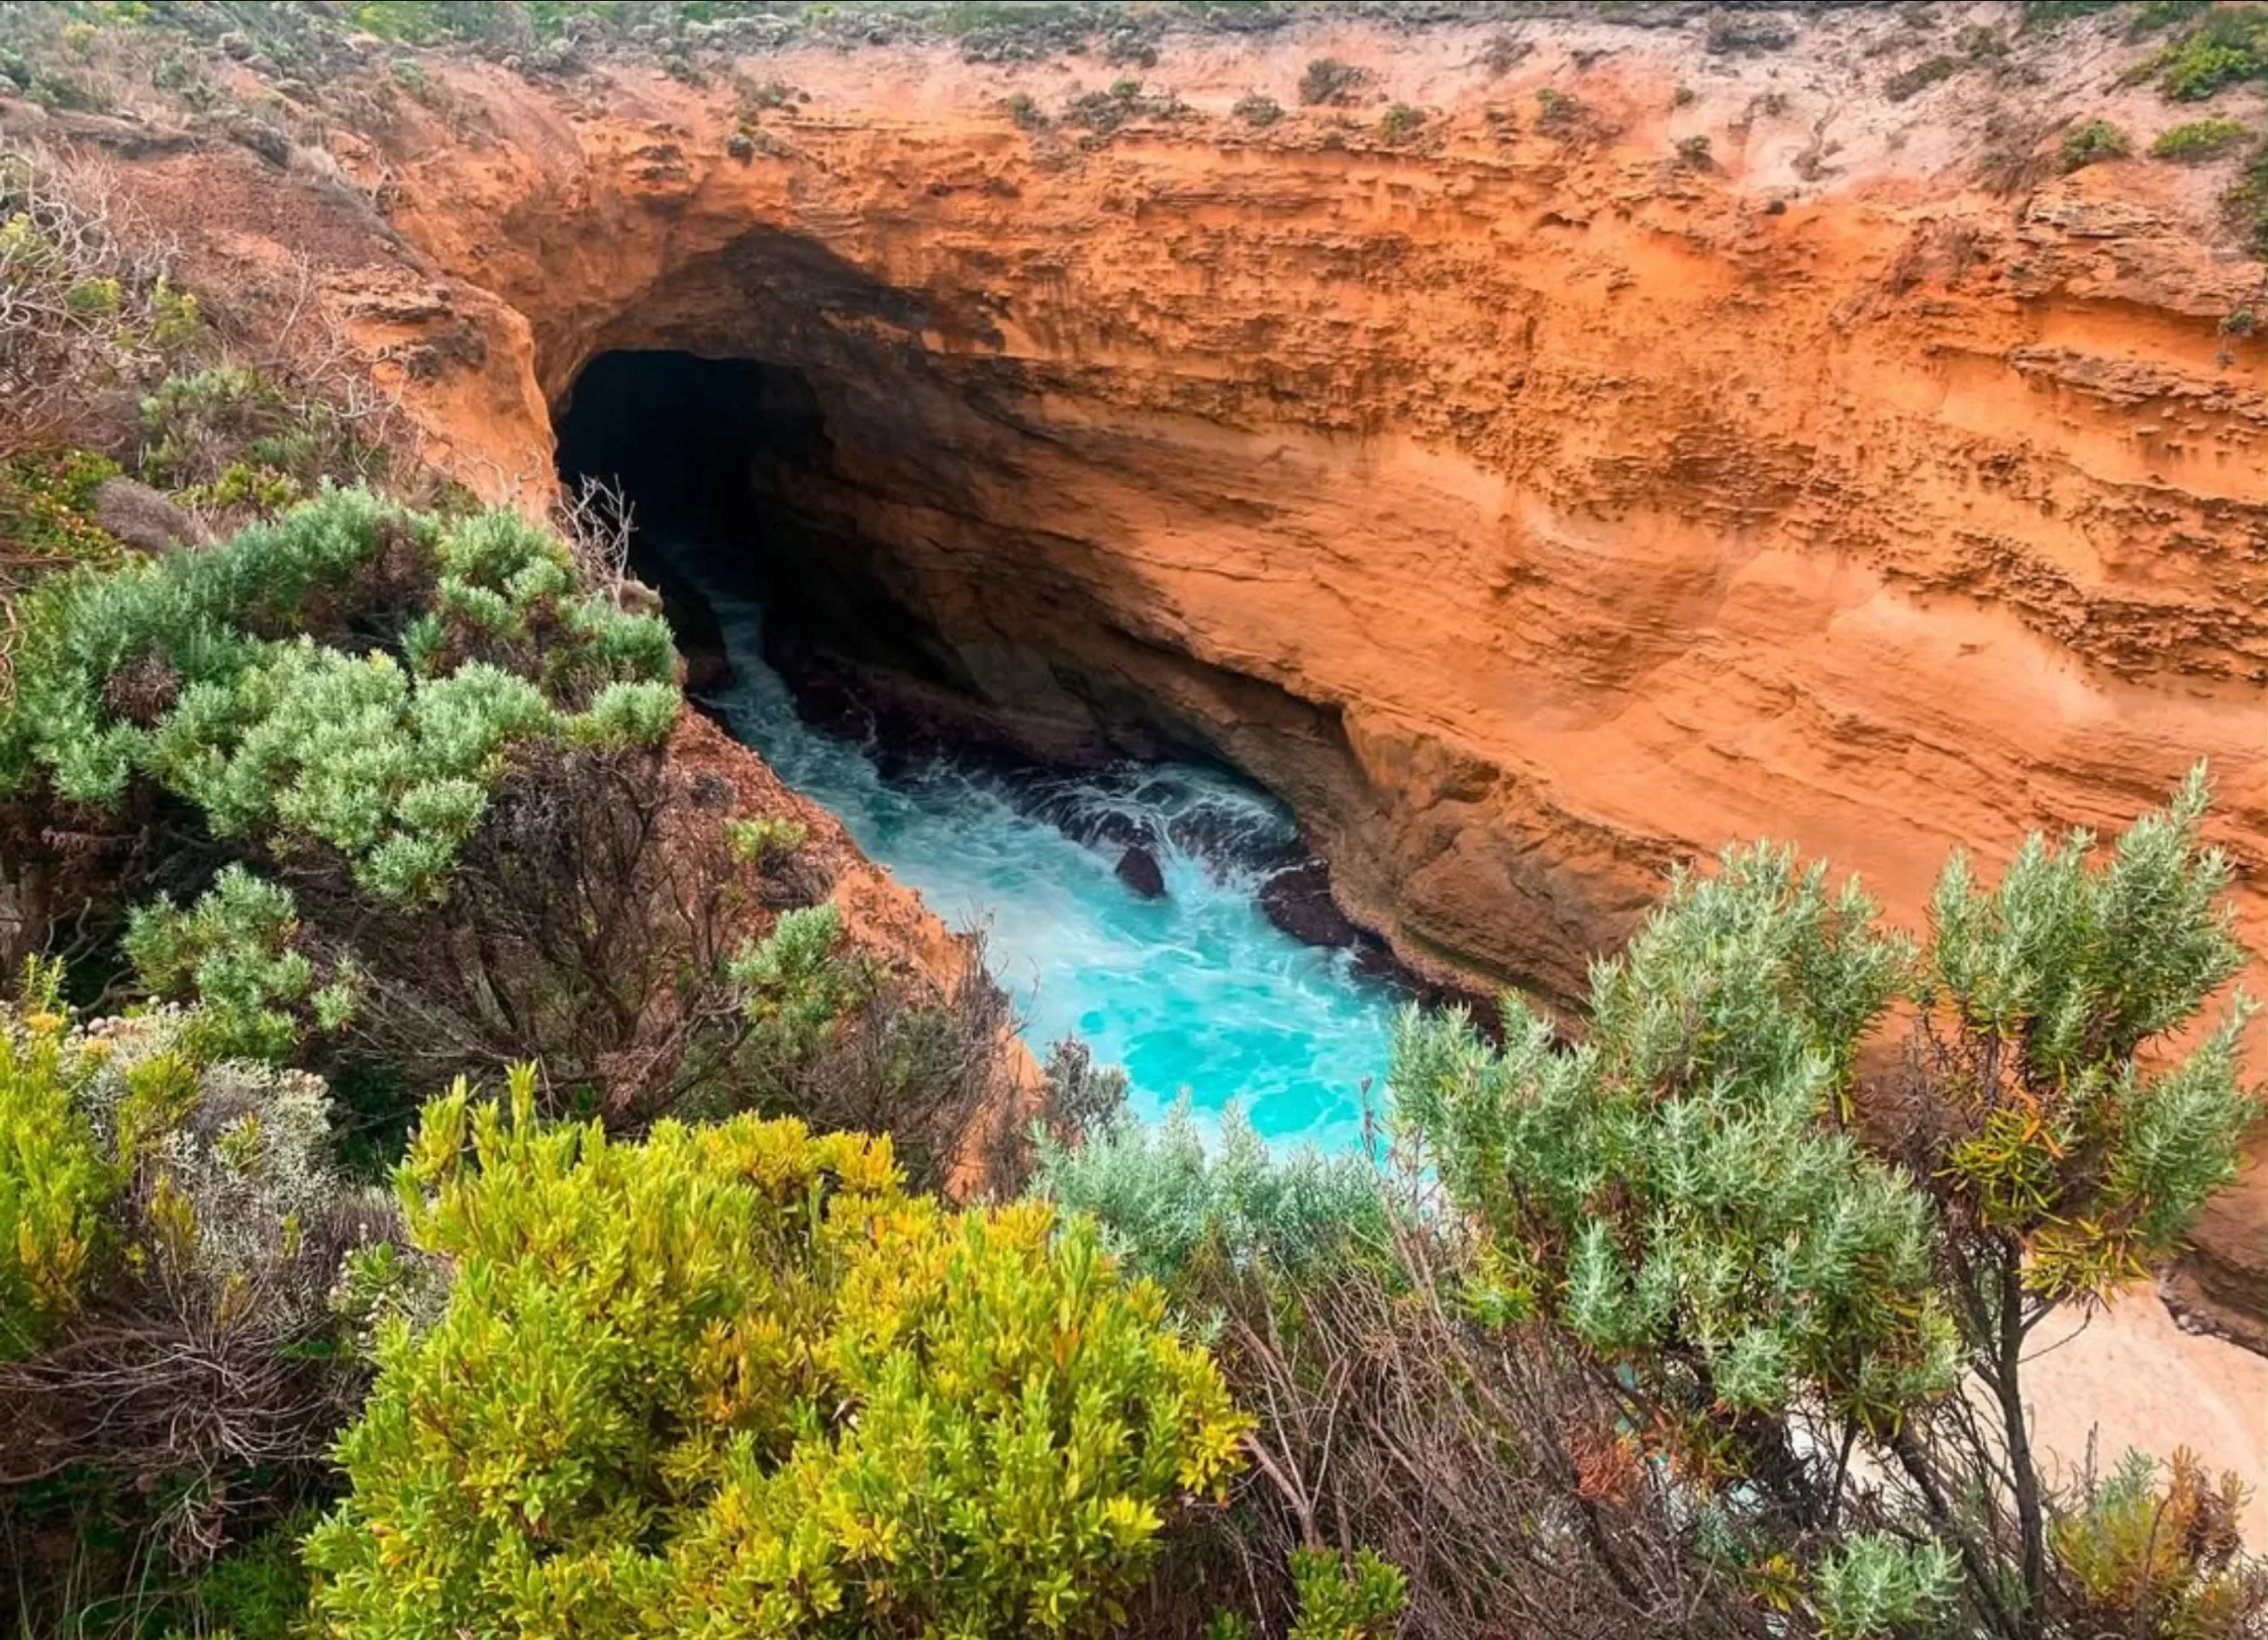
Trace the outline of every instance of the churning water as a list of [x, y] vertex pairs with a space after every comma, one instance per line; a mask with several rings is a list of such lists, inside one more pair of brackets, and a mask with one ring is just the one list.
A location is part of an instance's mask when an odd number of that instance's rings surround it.
[[[1237, 1100], [1262, 1136], [1343, 1149], [1360, 1140], [1363, 1082], [1382, 1083], [1395, 998], [1386, 985], [1355, 972], [1349, 953], [1307, 947], [1276, 929], [1254, 905], [1260, 871], [1234, 862], [1254, 843], [1293, 842], [1292, 817], [1265, 795], [1207, 768], [1169, 764], [1052, 783], [1016, 800], [998, 779], [943, 760], [886, 778], [863, 748], [802, 722], [784, 683], [762, 658], [762, 607], [719, 587], [701, 586], [722, 627], [735, 680], [713, 700], [730, 732], [768, 760], [782, 780], [836, 814], [866, 853], [917, 890], [949, 924], [986, 931], [992, 972], [1014, 997], [1034, 1051], [1074, 1032], [1128, 1073], [1135, 1114], [1153, 1119], [1184, 1092], [1200, 1116]], [[1116, 878], [1117, 844], [1086, 845], [1029, 811], [1036, 806], [1084, 831], [1106, 814], [1151, 834], [1168, 893], [1145, 901]], [[1228, 836], [1243, 847], [1203, 846]]]

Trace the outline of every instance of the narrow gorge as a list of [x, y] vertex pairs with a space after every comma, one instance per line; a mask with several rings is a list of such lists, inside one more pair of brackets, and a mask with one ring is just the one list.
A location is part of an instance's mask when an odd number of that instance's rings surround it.
[[[2264, 272], [2220, 222], [2221, 168], [2130, 162], [2062, 171], [2046, 134], [2099, 111], [2148, 134], [2184, 116], [2147, 84], [2115, 82], [2142, 46], [2073, 61], [2037, 36], [2024, 73], [1960, 73], [1900, 100], [1882, 83], [1937, 39], [1889, 7], [1812, 17], [1765, 49], [1713, 49], [1696, 33], [1564, 19], [1507, 45], [1483, 29], [1164, 36], [1156, 65], [1107, 92], [1087, 63], [970, 64], [944, 49], [791, 51], [764, 58], [765, 96], [627, 68], [548, 85], [460, 63], [378, 143], [334, 143], [417, 256], [340, 245], [320, 288], [346, 326], [397, 366], [405, 402], [437, 456], [482, 494], [540, 500], [552, 486], [554, 424], [588, 370], [660, 351], [745, 372], [713, 408], [707, 476], [799, 521], [769, 568], [804, 659], [933, 730], [1059, 766], [1189, 755], [1239, 771], [1285, 803], [1329, 867], [1337, 903], [1415, 972], [1474, 990], [1508, 983], [1563, 1005], [1654, 900], [1666, 868], [1762, 835], [1855, 869], [1909, 927], [1948, 848], [2047, 827], [2112, 828], [2210, 758], [2246, 937], [2268, 936], [2268, 343], [2254, 325]], [[2194, 1300], [2257, 1341], [2268, 1193], [2260, 1163], [2209, 1217]], [[1302, 66], [1326, 57], [1365, 75], [1362, 113], [1300, 105]], [[1385, 105], [1425, 111], [1412, 129], [1380, 135]], [[740, 461], [756, 426], [779, 434], [762, 460]], [[1262, 124], [1234, 112], [1255, 95], [1284, 114]]]
[[[2040, 1640], [2255, 1634], [2268, 1617], [2268, 1035], [2236, 990], [2268, 999], [2268, 0], [1244, 4], [91, 0], [0, 16], [0, 931], [19, 983], [0, 1005], [0, 1534], [53, 1613], [77, 1600], [88, 1520], [129, 1517], [97, 1582], [165, 1562], [182, 1633], [1062, 1634]], [[274, 1551], [292, 1583], [284, 1628], [206, 1621], [205, 1573]], [[136, 1328], [158, 1312], [218, 1413], [191, 1431]]]

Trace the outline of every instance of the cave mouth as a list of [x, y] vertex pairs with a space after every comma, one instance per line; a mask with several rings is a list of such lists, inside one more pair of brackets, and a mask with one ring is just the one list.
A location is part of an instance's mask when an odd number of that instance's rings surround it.
[[943, 645], [882, 586], [880, 544], [845, 537], [797, 501], [798, 494], [835, 484], [835, 451], [817, 391], [800, 369], [764, 361], [668, 350], [602, 352], [580, 371], [555, 417], [558, 474], [571, 490], [594, 482], [606, 486], [630, 509], [632, 569], [660, 591], [699, 695], [725, 677], [713, 614], [692, 590], [693, 578], [780, 609], [768, 657], [794, 680], [805, 706], [849, 735], [871, 732], [873, 712], [844, 686], [845, 672], [827, 657], [850, 651], [946, 693], [968, 687]]
[[[1339, 916], [1324, 870], [1286, 807], [1217, 762], [1130, 757], [1122, 741], [1099, 758], [1048, 762], [988, 733], [985, 693], [932, 623], [890, 546], [855, 526], [915, 502], [874, 493], [891, 463], [841, 446], [826, 396], [803, 371], [760, 361], [649, 351], [600, 354], [579, 373], [555, 417], [560, 476], [570, 486], [594, 479], [617, 488], [633, 509], [632, 569], [659, 590], [688, 667], [688, 693], [784, 781], [835, 813], [866, 854], [916, 889], [947, 921], [987, 927], [993, 969], [1017, 996], [1034, 1047], [1075, 1033], [1130, 1071], [1138, 1108], [1157, 1114], [1185, 1091], [1201, 1109], [1237, 1098], [1262, 1132], [1337, 1145], [1360, 1134], [1362, 1083], [1381, 1073], [1392, 1010], [1404, 991], [1380, 944]], [[1045, 631], [1027, 627], [1013, 665], [1046, 671]], [[937, 504], [940, 454], [923, 451], [922, 503]], [[891, 689], [923, 732], [905, 741], [908, 715], [876, 700]]]

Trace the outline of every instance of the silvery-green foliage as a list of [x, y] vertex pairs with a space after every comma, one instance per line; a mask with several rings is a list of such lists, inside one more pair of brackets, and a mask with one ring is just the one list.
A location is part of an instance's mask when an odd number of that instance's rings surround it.
[[1902, 1173], [1870, 1157], [1836, 1123], [1860, 1036], [1884, 1010], [1909, 960], [1905, 946], [1874, 931], [1872, 906], [1854, 884], [1830, 893], [1822, 867], [1800, 867], [1791, 851], [1762, 846], [1727, 852], [1716, 875], [1681, 874], [1624, 953], [1593, 968], [1590, 1032], [1579, 1048], [1562, 1049], [1549, 1022], [1516, 998], [1507, 1000], [1503, 1046], [1484, 1042], [1461, 1012], [1405, 1014], [1399, 1026], [1391, 1080], [1399, 1120], [1424, 1134], [1451, 1194], [1490, 1226], [1507, 1261], [1532, 1263], [1531, 1282], [1565, 1324], [1594, 1349], [1656, 1372], [1671, 1361], [1697, 1362], [1713, 1397], [1734, 1408], [1783, 1409], [1806, 1394], [1880, 1429], [1954, 1381], [1955, 1336], [1935, 1286], [1930, 1204]]
[[1959, 1555], [1950, 1547], [1938, 1543], [1914, 1543], [1886, 1534], [1860, 1534], [1847, 1536], [1814, 1569], [1810, 1596], [1822, 1640], [1866, 1640], [1869, 1636], [1910, 1632], [1941, 1618], [1953, 1609], [1960, 1586]]
[[1210, 1144], [1184, 1100], [1154, 1127], [1124, 1122], [1091, 1135], [1076, 1146], [1040, 1135], [1034, 1191], [1099, 1221], [1112, 1248], [1134, 1271], [1158, 1279], [1171, 1290], [1199, 1259], [1218, 1259], [1232, 1269], [1262, 1262], [1277, 1273], [1292, 1278], [1336, 1260], [1384, 1251], [1392, 1237], [1386, 1201], [1377, 1171], [1363, 1156], [1325, 1156], [1309, 1148], [1276, 1156], [1234, 1105], [1225, 1110]]
[[335, 1031], [353, 1018], [360, 998], [361, 976], [348, 965], [330, 963], [322, 969], [301, 946], [295, 904], [290, 890], [231, 864], [190, 908], [183, 909], [164, 897], [134, 910], [125, 936], [124, 950], [144, 987], [157, 997], [194, 998], [199, 1006], [183, 1025], [183, 1045], [204, 1059], [278, 1059], [287, 1054], [307, 1025]]
[[2241, 1080], [2241, 1039], [2254, 1006], [2239, 991], [2218, 1025], [2186, 1053], [2142, 1055], [2141, 1049], [2187, 1025], [2244, 961], [2225, 898], [2231, 864], [2198, 836], [2210, 790], [2202, 764], [2192, 770], [2167, 807], [2138, 819], [2103, 859], [2090, 833], [2075, 831], [2059, 846], [2033, 833], [1992, 889], [1981, 885], [1964, 854], [1950, 859], [1930, 903], [1933, 939], [1912, 988], [1943, 1105], [1928, 1164], [1932, 1178], [1961, 1203], [1960, 1222], [2004, 1241], [1967, 1261], [1994, 1286], [2000, 1257], [2022, 1258], [2025, 1286], [2046, 1302], [2097, 1297], [2170, 1254], [2208, 1197], [2234, 1177], [2239, 1143], [2259, 1103]]
[[2093, 833], [2075, 829], [2059, 847], [2037, 832], [2029, 836], [1994, 889], [1982, 890], [1965, 852], [1953, 854], [1932, 895], [1930, 962], [1916, 990], [1923, 1005], [1948, 1002], [1973, 1024], [2024, 1040], [2028, 1053], [2047, 1074], [2073, 1076], [2095, 1063], [2130, 1056], [2140, 1045], [2188, 1021], [2207, 997], [2241, 968], [2244, 955], [2233, 935], [2233, 910], [2224, 902], [2233, 869], [2222, 851], [2201, 847], [2197, 834], [2211, 797], [2204, 765], [2191, 769], [2167, 808], [2143, 815], [2118, 838], [2108, 865], [2098, 865]]
[[331, 491], [214, 549], [52, 579], [24, 602], [15, 699], [0, 707], [0, 792], [20, 792], [39, 774], [66, 799], [114, 806], [139, 775], [198, 806], [216, 836], [248, 847], [317, 842], [338, 851], [364, 890], [394, 902], [439, 894], [456, 854], [486, 809], [513, 743], [540, 735], [607, 748], [654, 743], [667, 735], [678, 705], [666, 626], [578, 585], [566, 546], [516, 515], [499, 510], [446, 525], [355, 491]]
[[[159, 1186], [188, 1210], [177, 1219], [187, 1238], [185, 1273], [217, 1281], [255, 1275], [266, 1265], [294, 1256], [308, 1232], [346, 1210], [370, 1209], [377, 1199], [347, 1185], [334, 1167], [330, 1092], [320, 1076], [245, 1060], [204, 1061], [196, 1054], [196, 1014], [175, 1007], [142, 1014], [97, 1021], [86, 1027], [87, 1040], [102, 1043], [99, 1069], [82, 1087], [79, 1099], [92, 1130], [138, 1178], [136, 1198], [145, 1205]], [[147, 1100], [147, 1067], [171, 1059], [182, 1073], [177, 1091], [156, 1107]]]

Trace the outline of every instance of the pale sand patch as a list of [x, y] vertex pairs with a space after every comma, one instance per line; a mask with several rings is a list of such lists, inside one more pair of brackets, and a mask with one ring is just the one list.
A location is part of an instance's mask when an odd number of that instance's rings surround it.
[[2215, 1470], [2236, 1470], [2253, 1491], [2243, 1525], [2251, 1549], [2268, 1551], [2268, 1358], [2217, 1338], [2182, 1332], [2150, 1288], [2136, 1286], [2075, 1335], [2057, 1318], [2043, 1324], [2034, 1335], [2034, 1351], [2023, 1373], [2040, 1447], [2073, 1470], [2084, 1460], [2090, 1429], [2095, 1431], [2101, 1465], [2106, 1469], [2131, 1447], [2163, 1456], [2186, 1445]]

